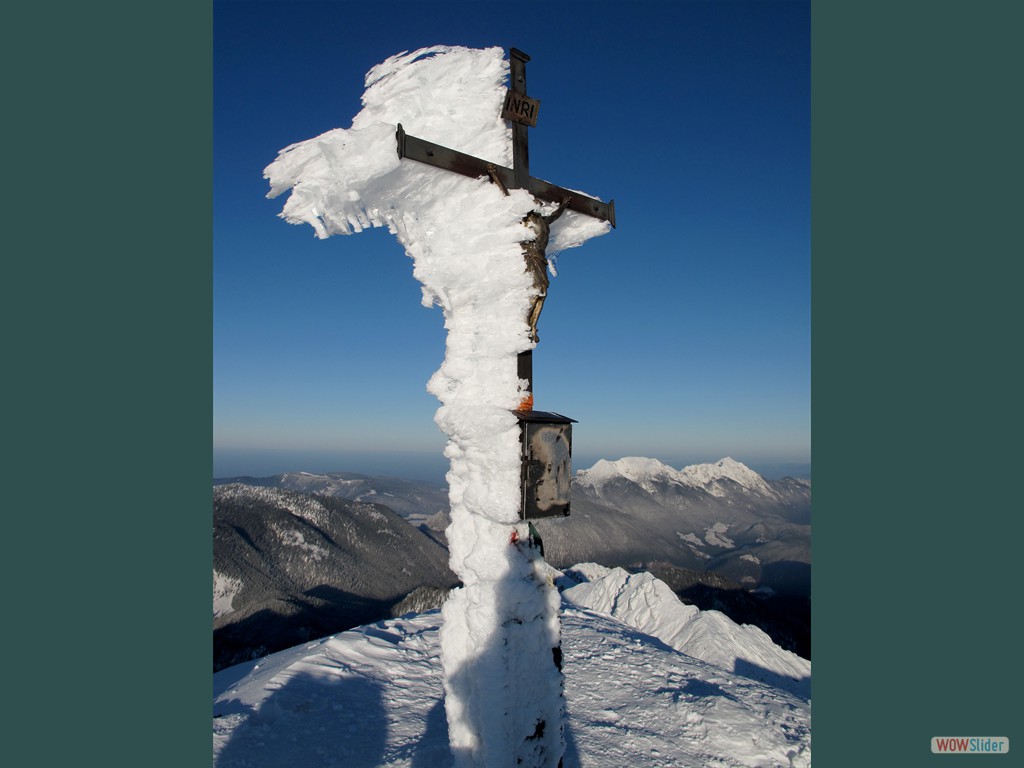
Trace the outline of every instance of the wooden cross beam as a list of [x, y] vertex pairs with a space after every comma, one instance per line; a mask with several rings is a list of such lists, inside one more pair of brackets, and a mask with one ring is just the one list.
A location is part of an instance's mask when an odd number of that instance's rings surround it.
[[407, 158], [473, 178], [488, 177], [493, 172], [504, 187], [510, 189], [524, 188], [537, 199], [559, 204], [568, 197], [568, 209], [606, 221], [616, 227], [614, 200], [607, 203], [530, 176], [528, 149], [528, 126], [536, 123], [536, 106], [540, 103], [526, 97], [525, 64], [530, 57], [515, 48], [510, 48], [511, 89], [503, 115], [512, 121], [513, 137], [513, 169], [507, 168], [408, 134], [399, 123], [397, 130], [397, 150], [399, 158]]

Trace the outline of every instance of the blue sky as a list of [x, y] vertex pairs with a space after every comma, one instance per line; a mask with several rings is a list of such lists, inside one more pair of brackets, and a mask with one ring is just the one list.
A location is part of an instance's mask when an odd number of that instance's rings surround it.
[[423, 308], [411, 261], [386, 230], [316, 241], [310, 227], [289, 225], [277, 216], [285, 198], [267, 200], [262, 170], [285, 146], [349, 124], [359, 110], [365, 71], [394, 53], [437, 44], [516, 47], [530, 55], [528, 93], [541, 101], [538, 124], [529, 134], [532, 175], [616, 202], [618, 229], [561, 255], [540, 325], [541, 342], [534, 356], [536, 407], [574, 417], [574, 466], [630, 455], [653, 456], [676, 466], [730, 456], [772, 476], [810, 463], [810, 12], [807, 2], [438, 2], [216, 2], [214, 8], [214, 476], [341, 470], [442, 479], [444, 438], [432, 421], [438, 403], [424, 388], [445, 353], [441, 310]]

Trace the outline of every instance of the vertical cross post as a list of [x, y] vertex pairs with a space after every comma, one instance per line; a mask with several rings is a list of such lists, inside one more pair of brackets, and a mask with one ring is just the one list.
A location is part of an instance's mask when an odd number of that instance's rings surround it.
[[[514, 179], [513, 188], [528, 189], [530, 180], [528, 138], [528, 125], [517, 121], [512, 121], [512, 138]], [[531, 59], [528, 55], [515, 48], [509, 49], [511, 89], [514, 93], [526, 96], [526, 63]]]
[[[513, 169], [514, 177], [513, 188], [528, 189], [530, 180], [528, 136], [529, 125], [513, 120], [512, 127]], [[526, 96], [526, 63], [531, 59], [528, 55], [515, 48], [509, 48], [511, 90], [514, 94]], [[527, 411], [532, 410], [533, 402], [533, 353], [531, 349], [519, 353], [517, 362], [518, 376], [528, 382], [527, 387], [529, 394], [517, 409]]]

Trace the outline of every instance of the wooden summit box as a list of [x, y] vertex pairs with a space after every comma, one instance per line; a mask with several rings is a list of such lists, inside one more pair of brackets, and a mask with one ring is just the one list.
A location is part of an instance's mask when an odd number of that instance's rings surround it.
[[522, 493], [520, 515], [521, 520], [568, 516], [570, 512], [570, 498], [572, 427], [574, 420], [556, 413], [530, 410], [513, 412], [520, 421], [521, 433], [521, 483]]

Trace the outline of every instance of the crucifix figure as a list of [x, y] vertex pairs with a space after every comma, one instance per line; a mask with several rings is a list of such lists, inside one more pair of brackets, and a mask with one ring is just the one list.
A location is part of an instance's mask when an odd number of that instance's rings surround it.
[[[550, 233], [550, 225], [560, 217], [571, 200], [567, 197], [562, 201], [554, 212], [544, 215], [534, 209], [523, 220], [523, 224], [534, 231], [534, 239], [522, 241], [527, 270], [531, 275], [536, 293], [527, 316], [527, 321], [530, 328], [530, 338], [535, 344], [539, 342], [537, 326], [550, 283], [548, 276], [548, 263], [546, 251]], [[497, 184], [505, 195], [509, 194], [498, 176], [494, 164], [488, 164], [487, 168], [493, 182]]]
[[535, 343], [539, 342], [537, 326], [550, 283], [548, 276], [548, 261], [546, 255], [546, 249], [549, 238], [550, 225], [561, 216], [569, 202], [566, 198], [554, 212], [545, 216], [536, 211], [529, 213], [524, 220], [524, 224], [533, 230], [537, 236], [532, 240], [524, 241], [522, 245], [525, 255], [527, 270], [532, 276], [537, 295], [533, 300], [527, 320], [530, 327], [530, 339]]
[[[550, 283], [547, 275], [548, 265], [546, 250], [550, 233], [550, 225], [559, 218], [570, 202], [570, 198], [565, 197], [554, 212], [544, 215], [534, 209], [523, 220], [523, 224], [534, 231], [534, 239], [523, 241], [522, 246], [525, 257], [527, 270], [531, 275], [536, 293], [527, 316], [527, 321], [530, 327], [530, 338], [535, 344], [539, 342], [537, 326]], [[487, 170], [493, 182], [498, 185], [505, 196], [509, 194], [497, 173], [495, 164], [487, 164]]]

